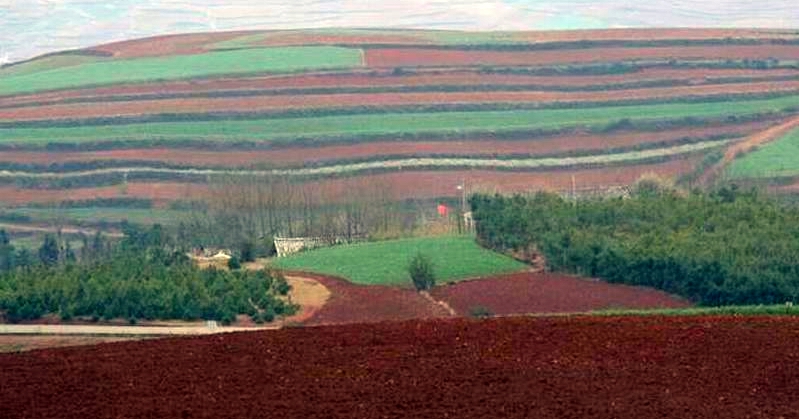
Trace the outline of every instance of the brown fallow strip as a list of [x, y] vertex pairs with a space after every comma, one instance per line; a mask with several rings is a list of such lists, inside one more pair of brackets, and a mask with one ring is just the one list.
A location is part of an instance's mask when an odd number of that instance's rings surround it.
[[[536, 172], [512, 172], [484, 170], [421, 170], [361, 175], [345, 178], [337, 178], [309, 181], [305, 183], [306, 187], [324, 191], [329, 196], [345, 197], [354, 179], [370, 184], [385, 185], [391, 198], [398, 200], [418, 198], [454, 197], [460, 196], [456, 186], [465, 180], [470, 191], [502, 192], [507, 193], [526, 192], [538, 190], [565, 191], [571, 188], [573, 178], [579, 190], [629, 185], [646, 173], [654, 173], [667, 177], [677, 176], [692, 171], [702, 159], [702, 155], [692, 155], [659, 163], [643, 164], [572, 170], [567, 169]], [[173, 182], [129, 182], [124, 191], [118, 186], [68, 189], [20, 189], [13, 186], [0, 186], [0, 202], [17, 205], [33, 202], [42, 203], [101, 198], [130, 197], [151, 199], [161, 203], [178, 200], [207, 198], [212, 195], [208, 186], [204, 184]]]
[[588, 92], [457, 92], [399, 93], [296, 95], [288, 95], [208, 99], [204, 98], [151, 100], [125, 102], [85, 103], [20, 108], [0, 109], [0, 121], [22, 121], [68, 119], [82, 119], [96, 117], [113, 117], [179, 113], [264, 112], [291, 109], [340, 108], [367, 106], [374, 107], [430, 105], [539, 103], [564, 102], [611, 102], [615, 101], [668, 99], [686, 97], [706, 97], [745, 94], [763, 94], [799, 92], [799, 81], [691, 86]]
[[61, 151], [0, 151], [0, 162], [46, 165], [73, 162], [120, 160], [159, 162], [196, 167], [251, 167], [259, 164], [274, 167], [300, 166], [305, 163], [354, 159], [364, 159], [385, 156], [458, 155], [468, 156], [505, 155], [546, 155], [584, 150], [597, 150], [673, 141], [685, 138], [704, 138], [721, 135], [745, 136], [765, 129], [776, 122], [770, 121], [758, 121], [738, 124], [729, 124], [695, 128], [682, 128], [664, 131], [648, 132], [631, 131], [608, 134], [595, 134], [584, 132], [523, 140], [498, 140], [489, 136], [474, 140], [440, 141], [380, 141], [338, 145], [307, 147], [292, 147], [261, 150], [224, 150], [144, 148], [77, 152]]
[[35, 93], [0, 98], [0, 107], [14, 107], [79, 99], [83, 101], [103, 101], [105, 97], [124, 96], [178, 94], [205, 94], [223, 91], [227, 92], [265, 90], [297, 89], [340, 88], [447, 86], [469, 86], [482, 85], [518, 86], [527, 85], [561, 86], [571, 88], [584, 88], [592, 86], [668, 80], [698, 84], [713, 83], [715, 79], [734, 78], [770, 78], [799, 76], [799, 70], [785, 69], [754, 70], [748, 69], [717, 69], [703, 68], [691, 69], [647, 68], [632, 73], [605, 75], [579, 76], [542, 76], [519, 74], [485, 74], [466, 69], [430, 70], [419, 70], [418, 74], [408, 75], [395, 75], [390, 71], [380, 70], [330, 74], [314, 74], [229, 78], [216, 78], [158, 82]]
[[799, 60], [799, 45], [720, 45], [710, 46], [654, 47], [630, 48], [616, 47], [567, 50], [513, 51], [443, 50], [416, 48], [400, 48], [372, 49], [366, 50], [366, 61], [369, 67], [433, 66], [499, 65], [518, 66], [564, 64], [580, 64], [598, 62], [614, 62], [634, 60], [672, 59], [683, 60], [724, 60], [728, 59], [739, 60], [747, 59], [767, 60], [773, 58], [784, 60]]
[[699, 180], [700, 184], [708, 185], [720, 174], [724, 171], [727, 166], [738, 156], [742, 153], [748, 152], [764, 144], [778, 139], [799, 126], [799, 117], [795, 117], [785, 122], [761, 132], [756, 133], [741, 141], [733, 144], [727, 148], [722, 159], [717, 163], [703, 173]]

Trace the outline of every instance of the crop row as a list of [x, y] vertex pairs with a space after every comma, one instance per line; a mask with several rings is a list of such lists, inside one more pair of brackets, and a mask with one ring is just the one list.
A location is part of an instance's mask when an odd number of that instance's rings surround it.
[[129, 118], [146, 118], [150, 115], [167, 115], [146, 122], [188, 120], [214, 119], [213, 115], [222, 115], [226, 119], [240, 118], [239, 113], [254, 119], [267, 116], [318, 115], [352, 113], [391, 113], [416, 110], [418, 106], [429, 112], [466, 110], [529, 109], [601, 107], [639, 104], [736, 101], [796, 95], [799, 90], [799, 81], [779, 82], [642, 89], [600, 92], [469, 92], [433, 93], [381, 93], [369, 94], [289, 95], [237, 98], [195, 99], [191, 100], [179, 99], [44, 106], [26, 108], [0, 109], [0, 128], [15, 128], [47, 126], [130, 124]]
[[779, 76], [797, 75], [796, 69], [786, 65], [786, 61], [761, 66], [750, 60], [729, 61], [710, 61], [650, 60], [646, 62], [589, 63], [580, 65], [525, 67], [501, 67], [481, 66], [477, 68], [424, 69], [396, 68], [389, 70], [349, 70], [342, 72], [297, 74], [288, 76], [264, 75], [256, 77], [241, 75], [235, 78], [213, 77], [194, 77], [190, 80], [152, 81], [135, 84], [125, 82], [106, 87], [82, 88], [0, 97], [0, 107], [18, 107], [30, 103], [48, 104], [93, 101], [102, 97], [117, 96], [126, 97], [142, 95], [156, 97], [160, 95], [210, 95], [226, 95], [231, 92], [270, 91], [307, 89], [352, 88], [389, 88], [452, 85], [543, 85], [560, 86], [565, 89], [599, 85], [610, 86], [628, 83], [642, 83], [666, 80], [722, 79], [726, 77], [760, 77], [764, 74]]
[[[155, 150], [149, 154], [146, 149], [120, 151], [98, 156], [96, 152], [63, 158], [60, 154], [49, 157], [50, 164], [25, 161], [26, 157], [37, 157], [23, 154], [0, 152], [0, 171], [38, 173], [68, 173], [120, 168], [138, 168], [180, 170], [194, 169], [223, 170], [257, 170], [312, 168], [365, 164], [373, 165], [410, 158], [443, 161], [450, 159], [488, 159], [503, 161], [520, 161], [526, 159], [560, 159], [626, 153], [740, 138], [743, 131], [738, 129], [702, 137], [686, 137], [663, 135], [653, 135], [649, 138], [639, 134], [635, 136], [625, 135], [617, 141], [611, 137], [603, 138], [598, 141], [585, 142], [579, 137], [573, 139], [557, 138], [550, 141], [532, 140], [504, 152], [493, 147], [491, 142], [477, 142], [463, 151], [460, 143], [451, 144], [444, 142], [438, 144], [412, 143], [403, 148], [390, 143], [375, 148], [356, 145], [349, 155], [341, 152], [335, 153], [330, 150], [309, 150], [305, 148], [294, 148], [263, 153], [247, 151], [244, 159], [237, 157], [238, 152], [213, 152], [213, 162], [192, 164], [193, 158], [185, 156], [186, 151], [177, 152], [181, 157], [175, 158], [168, 155], [170, 150]], [[307, 157], [288, 160], [281, 158], [292, 153]], [[136, 158], [143, 153], [147, 159]], [[356, 148], [367, 148], [361, 151]]]
[[250, 177], [257, 176], [275, 176], [305, 178], [328, 178], [332, 176], [351, 176], [364, 173], [378, 173], [390, 171], [415, 170], [477, 169], [508, 170], [514, 171], [545, 170], [556, 168], [582, 168], [635, 163], [664, 161], [677, 156], [695, 153], [721, 147], [727, 144], [731, 140], [712, 141], [655, 149], [607, 154], [557, 158], [553, 157], [510, 159], [466, 158], [406, 158], [334, 165], [310, 168], [258, 170], [180, 169], [149, 167], [113, 167], [65, 173], [35, 171], [31, 172], [0, 170], [0, 179], [20, 186], [33, 187], [66, 188], [80, 186], [117, 183], [130, 180], [172, 180], [179, 179], [184, 181], [205, 182], [211, 177], [224, 176]]
[[351, 68], [360, 66], [362, 61], [362, 51], [355, 49], [328, 47], [297, 47], [293, 48], [272, 48], [244, 51], [213, 52], [202, 54], [156, 58], [144, 58], [128, 60], [105, 60], [32, 73], [0, 77], [0, 95], [6, 95], [37, 91], [119, 83], [191, 78], [196, 77], [262, 73], [281, 73], [313, 70]]
[[294, 142], [298, 138], [321, 139], [333, 137], [360, 137], [364, 136], [425, 133], [497, 132], [525, 130], [553, 130], [577, 126], [616, 129], [615, 124], [625, 124], [670, 119], [739, 116], [793, 110], [799, 105], [799, 96], [790, 96], [773, 99], [740, 101], [732, 105], [724, 102], [603, 107], [581, 109], [577, 111], [569, 109], [421, 113], [372, 114], [316, 117], [312, 118], [281, 118], [257, 120], [237, 120], [223, 119], [212, 121], [170, 122], [49, 128], [26, 128], [0, 129], [0, 143], [9, 144], [27, 143], [44, 145], [50, 143], [149, 139], [194, 140], [200, 139], [224, 141], [247, 140]]

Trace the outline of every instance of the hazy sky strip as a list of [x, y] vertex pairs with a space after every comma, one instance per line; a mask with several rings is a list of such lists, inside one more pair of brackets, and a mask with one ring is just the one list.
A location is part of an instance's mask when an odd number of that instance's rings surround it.
[[384, 27], [489, 30], [573, 29], [622, 27], [752, 27], [799, 28], [799, 8], [794, 0], [704, 0], [624, 0], [612, 1], [590, 0], [403, 0], [399, 1], [349, 0], [114, 0], [0, 0], [0, 62], [21, 60], [48, 52], [89, 46], [114, 41], [170, 33], [242, 29], [284, 29], [334, 27]]

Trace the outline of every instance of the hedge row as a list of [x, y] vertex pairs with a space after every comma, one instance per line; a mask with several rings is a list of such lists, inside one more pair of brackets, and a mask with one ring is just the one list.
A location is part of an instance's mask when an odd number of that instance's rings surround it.
[[652, 183], [643, 183], [630, 199], [595, 199], [570, 202], [555, 195], [539, 194], [528, 198], [476, 195], [470, 199], [480, 241], [487, 246], [501, 251], [535, 249], [544, 256], [550, 269], [604, 279], [613, 282], [654, 287], [686, 297], [703, 305], [768, 304], [799, 300], [799, 266], [795, 262], [799, 256], [799, 208], [787, 206], [762, 197], [755, 192], [742, 193], [735, 188], [724, 188], [710, 195], [695, 193], [683, 196]]

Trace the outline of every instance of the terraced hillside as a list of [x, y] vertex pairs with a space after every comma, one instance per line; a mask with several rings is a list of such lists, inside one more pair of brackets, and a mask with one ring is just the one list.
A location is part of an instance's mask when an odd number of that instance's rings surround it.
[[732, 147], [799, 114], [799, 33], [785, 31], [723, 30], [649, 30], [505, 33], [344, 30], [337, 33], [288, 31], [180, 35], [129, 41], [44, 56], [0, 68], [0, 200], [10, 205], [103, 198], [152, 199], [161, 202], [198, 198], [210, 193], [207, 182], [216, 175], [279, 174], [338, 194], [353, 176], [384, 185], [393, 199], [458, 196], [455, 186], [465, 182], [471, 190], [599, 190], [628, 184], [649, 171], [693, 184]]

